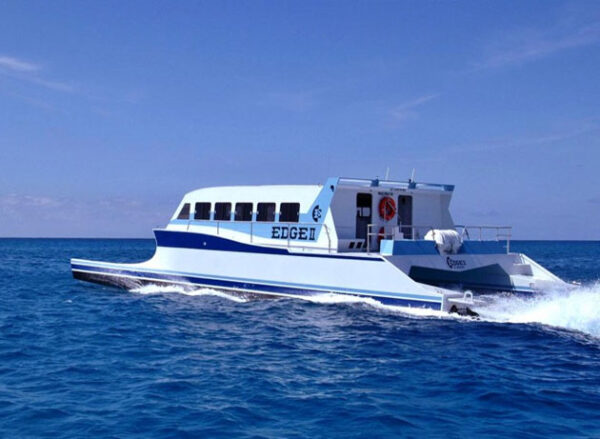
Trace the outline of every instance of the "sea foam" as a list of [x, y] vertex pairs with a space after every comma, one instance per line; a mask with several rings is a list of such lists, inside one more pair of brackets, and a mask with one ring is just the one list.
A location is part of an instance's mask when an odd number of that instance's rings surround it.
[[224, 292], [208, 288], [192, 289], [188, 289], [182, 286], [174, 285], [163, 285], [149, 284], [129, 290], [130, 292], [149, 295], [150, 294], [163, 294], [174, 293], [191, 296], [215, 296], [240, 303], [248, 302], [245, 298], [228, 294]]
[[510, 323], [537, 323], [550, 326], [583, 332], [600, 338], [600, 282], [567, 290], [548, 291], [527, 297], [508, 295], [488, 296], [485, 304], [479, 310], [482, 319]]
[[[600, 338], [600, 282], [567, 290], [548, 291], [529, 296], [520, 296], [509, 294], [486, 295], [475, 299], [480, 303], [475, 308], [480, 315], [479, 321], [520, 324], [529, 324], [534, 323], [581, 332]], [[473, 320], [468, 317], [422, 308], [385, 305], [373, 299], [349, 295], [330, 293], [324, 293], [306, 297], [307, 301], [323, 304], [362, 304], [376, 309], [400, 314], [405, 316], [429, 318], [451, 318], [465, 320]], [[215, 296], [240, 303], [247, 302], [248, 299], [209, 288], [195, 289], [187, 289], [182, 286], [156, 285], [146, 285], [129, 291], [140, 294], [159, 294], [176, 293], [191, 296]]]

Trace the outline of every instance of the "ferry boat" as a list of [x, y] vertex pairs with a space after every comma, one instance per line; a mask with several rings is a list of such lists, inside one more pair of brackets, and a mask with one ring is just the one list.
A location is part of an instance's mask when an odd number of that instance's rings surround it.
[[72, 274], [76, 279], [127, 288], [134, 288], [146, 284], [168, 284], [194, 288], [211, 288], [249, 297], [292, 297], [299, 298], [326, 293], [365, 297], [387, 304], [475, 315], [472, 291], [534, 292], [567, 284], [525, 255], [510, 251], [511, 227], [455, 225], [449, 210], [454, 185], [334, 177], [319, 185], [283, 185], [212, 187], [191, 191], [184, 196], [166, 228], [155, 229], [156, 251], [149, 261], [138, 263], [118, 263], [71, 259]]

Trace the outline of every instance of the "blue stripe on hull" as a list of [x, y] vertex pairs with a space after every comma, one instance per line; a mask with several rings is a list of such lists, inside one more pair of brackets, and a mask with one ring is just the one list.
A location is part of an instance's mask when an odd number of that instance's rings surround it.
[[[72, 269], [75, 277], [94, 282], [110, 284], [120, 286], [123, 282], [118, 282], [118, 278], [122, 276], [143, 281], [152, 280], [159, 282], [177, 284], [183, 283], [196, 285], [202, 287], [231, 289], [253, 293], [280, 296], [306, 297], [326, 293], [325, 291], [283, 286], [270, 285], [251, 282], [240, 282], [218, 279], [213, 279], [193, 276], [169, 275], [140, 271], [114, 269], [76, 264], [72, 264]], [[440, 302], [425, 301], [360, 294], [351, 294], [339, 291], [330, 291], [334, 293], [374, 299], [382, 304], [389, 305], [440, 310], [442, 306]], [[92, 275], [86, 279], [85, 276], [76, 276], [76, 272], [84, 274], [88, 273]]]
[[288, 249], [268, 247], [244, 243], [237, 241], [212, 235], [190, 232], [163, 230], [154, 230], [157, 246], [164, 247], [209, 250], [214, 250], [265, 254], [284, 255], [306, 257], [312, 257], [367, 261], [382, 262], [385, 260], [381, 257], [347, 256], [324, 254], [296, 253], [286, 250]]

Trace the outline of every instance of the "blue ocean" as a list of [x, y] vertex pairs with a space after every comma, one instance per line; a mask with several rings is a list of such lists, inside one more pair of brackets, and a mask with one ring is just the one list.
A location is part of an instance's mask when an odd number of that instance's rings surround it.
[[2, 239], [0, 243], [1, 296], [0, 305], [0, 437], [87, 437], [120, 438], [238, 437], [242, 438], [501, 437], [539, 438], [556, 437], [600, 437], [600, 242], [513, 242], [512, 250], [524, 252], [564, 279], [582, 284], [572, 292], [548, 292], [537, 297], [487, 296], [480, 320], [434, 313], [422, 313], [328, 295], [305, 301], [289, 299], [244, 301], [210, 290], [189, 291], [154, 286], [128, 291], [75, 281], [70, 274], [69, 257], [116, 261], [141, 261], [153, 255], [153, 240]]

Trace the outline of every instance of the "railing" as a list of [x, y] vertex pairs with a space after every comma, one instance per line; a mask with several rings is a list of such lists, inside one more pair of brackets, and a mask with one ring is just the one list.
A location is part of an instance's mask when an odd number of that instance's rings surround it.
[[[187, 231], [192, 226], [204, 226], [216, 229], [216, 236], [222, 236], [225, 230], [230, 238], [232, 233], [241, 233], [249, 236], [249, 242], [253, 243], [257, 237], [266, 240], [260, 244], [272, 247], [278, 247], [307, 250], [326, 250], [328, 254], [332, 252], [332, 237], [329, 228], [326, 224], [290, 222], [225, 221], [201, 220], [189, 219], [187, 223]], [[367, 227], [366, 252], [370, 254], [373, 239], [422, 240], [429, 231], [439, 229], [432, 226], [402, 225], [384, 226], [370, 223]], [[512, 237], [512, 226], [468, 225], [458, 225], [454, 227], [463, 240], [487, 240], [485, 235], [490, 236], [488, 232], [492, 231], [493, 240], [500, 241], [506, 241], [507, 252], [510, 252], [510, 241]], [[327, 241], [327, 247], [319, 247], [315, 245], [302, 245], [296, 238], [292, 238], [290, 231], [292, 227], [305, 227], [324, 228]], [[256, 234], [255, 228], [260, 226], [264, 229], [275, 226], [287, 227], [287, 234], [285, 238], [286, 245], [273, 244], [274, 239]], [[241, 230], [235, 225], [247, 225], [247, 230]], [[312, 242], [317, 243], [319, 239], [318, 234]]]
[[434, 230], [435, 228], [431, 226], [399, 225], [390, 226], [388, 225], [369, 224], [367, 230], [367, 252], [371, 251], [370, 250], [372, 237], [375, 237], [379, 241], [383, 239], [419, 240], [423, 239], [424, 237], [430, 230]]
[[[399, 226], [383, 226], [375, 224], [369, 224], [367, 228], [367, 252], [370, 252], [371, 241], [374, 236], [377, 240], [388, 239], [417, 240], [422, 240], [429, 231], [440, 229], [432, 226], [398, 225]], [[484, 241], [484, 234], [489, 235], [488, 231], [494, 231], [493, 240], [498, 241], [506, 241], [507, 254], [510, 252], [510, 241], [512, 237], [512, 226], [493, 226], [487, 225], [483, 226], [475, 225], [456, 225], [455, 229], [460, 235], [462, 240], [472, 240], [471, 234], [475, 231], [475, 235], [479, 238], [473, 240]]]
[[422, 182], [416, 182], [411, 180], [407, 181], [397, 181], [381, 179], [368, 179], [358, 178], [340, 177], [338, 181], [338, 185], [345, 186], [373, 187], [388, 188], [419, 189], [425, 189], [443, 191], [454, 191], [454, 185]]
[[461, 236], [464, 240], [464, 238], [471, 239], [469, 229], [473, 230], [478, 231], [478, 240], [480, 241], [484, 240], [482, 235], [487, 231], [495, 231], [495, 241], [501, 241], [505, 240], [507, 243], [507, 252], [510, 252], [510, 241], [512, 237], [512, 226], [502, 226], [486, 225], [482, 226], [478, 225], [456, 225], [455, 229], [462, 229]]
[[[267, 222], [245, 221], [197, 220], [191, 219], [187, 221], [187, 229], [189, 232], [190, 226], [199, 226], [210, 227], [216, 230], [216, 236], [222, 236], [223, 231], [237, 233], [245, 234], [249, 236], [249, 242], [253, 243], [257, 237], [270, 241], [262, 243], [271, 247], [278, 247], [300, 249], [304, 251], [308, 250], [327, 250], [330, 254], [332, 250], [331, 235], [329, 228], [326, 224], [291, 222]], [[303, 226], [315, 228], [324, 228], [327, 239], [327, 247], [319, 247], [310, 245], [299, 245], [300, 242], [295, 238], [291, 238], [291, 233], [292, 227], [305, 227]], [[273, 244], [274, 239], [258, 235], [255, 232], [256, 227], [266, 229], [269, 227], [287, 227], [287, 237], [285, 238], [286, 245]], [[247, 231], [235, 228], [235, 225], [248, 225]], [[315, 240], [310, 242], [318, 243], [319, 235], [315, 235]]]

